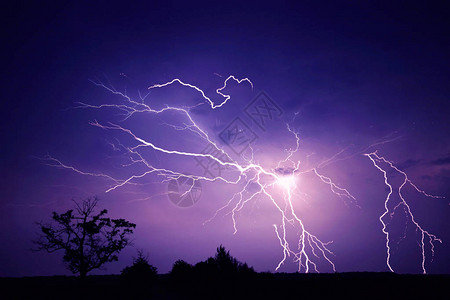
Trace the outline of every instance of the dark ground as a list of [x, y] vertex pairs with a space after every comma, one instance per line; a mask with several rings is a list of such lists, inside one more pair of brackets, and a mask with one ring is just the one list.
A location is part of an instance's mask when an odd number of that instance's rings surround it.
[[448, 299], [448, 289], [450, 282], [450, 275], [401, 275], [389, 273], [347, 273], [325, 274], [278, 274], [260, 273], [246, 278], [231, 278], [227, 279], [207, 278], [195, 278], [179, 281], [171, 279], [169, 275], [160, 275], [152, 282], [139, 283], [126, 281], [118, 275], [94, 276], [89, 276], [82, 282], [79, 278], [68, 276], [10, 278], [0, 278], [1, 298], [6, 299], [245, 299], [279, 299], [284, 296], [298, 299], [308, 297], [322, 298], [346, 296], [361, 298], [376, 297], [398, 297], [402, 298], [424, 296], [428, 299]]

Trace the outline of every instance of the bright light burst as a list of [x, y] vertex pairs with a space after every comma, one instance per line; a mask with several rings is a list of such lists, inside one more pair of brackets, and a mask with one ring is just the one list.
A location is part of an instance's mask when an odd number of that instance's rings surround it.
[[[327, 160], [316, 168], [302, 169], [299, 161], [294, 158], [300, 149], [300, 137], [290, 124], [286, 124], [287, 131], [291, 134], [296, 143], [295, 149], [287, 149], [285, 158], [279, 161], [275, 169], [259, 164], [253, 159], [253, 149], [249, 158], [237, 161], [224, 149], [219, 146], [206, 130], [198, 125], [191, 114], [191, 109], [205, 103], [212, 109], [219, 109], [227, 103], [231, 96], [223, 93], [229, 81], [249, 84], [252, 89], [254, 84], [247, 78], [239, 79], [230, 75], [216, 92], [223, 99], [217, 103], [207, 96], [203, 90], [196, 86], [177, 79], [161, 84], [151, 85], [149, 89], [163, 88], [178, 84], [198, 92], [203, 101], [192, 107], [165, 106], [158, 110], [145, 102], [147, 95], [135, 100], [126, 94], [115, 89], [112, 85], [108, 86], [98, 81], [92, 81], [96, 85], [122, 98], [122, 104], [109, 104], [93, 105], [79, 102], [75, 108], [102, 109], [106, 108], [115, 109], [123, 115], [123, 120], [127, 120], [137, 114], [159, 115], [171, 112], [187, 118], [188, 122], [182, 126], [166, 124], [177, 130], [185, 130], [193, 133], [214, 148], [219, 155], [199, 153], [180, 149], [168, 149], [142, 137], [130, 129], [113, 123], [102, 124], [94, 120], [91, 125], [107, 130], [119, 131], [128, 135], [135, 142], [134, 146], [119, 145], [128, 153], [131, 163], [145, 168], [145, 170], [125, 178], [119, 178], [103, 173], [86, 172], [64, 163], [50, 156], [43, 159], [49, 165], [74, 171], [83, 175], [100, 177], [112, 183], [106, 192], [111, 192], [126, 185], [137, 184], [136, 181], [150, 175], [157, 175], [165, 181], [188, 176], [192, 183], [191, 190], [197, 181], [220, 182], [229, 185], [241, 186], [240, 190], [228, 199], [205, 223], [212, 221], [222, 211], [230, 212], [233, 223], [234, 233], [238, 230], [236, 215], [248, 203], [257, 198], [264, 198], [272, 204], [279, 216], [279, 224], [273, 224], [274, 231], [282, 250], [282, 257], [275, 269], [278, 270], [289, 256], [298, 265], [298, 272], [318, 271], [318, 261], [326, 261], [335, 272], [337, 268], [330, 258], [335, 254], [329, 248], [331, 241], [323, 242], [315, 235], [311, 233], [294, 208], [294, 199], [303, 192], [298, 189], [299, 176], [308, 173], [314, 175], [336, 195], [357, 206], [356, 199], [347, 189], [338, 186], [331, 178], [324, 175], [319, 171], [322, 165], [329, 165], [340, 153]], [[404, 185], [409, 184], [419, 192], [428, 197], [436, 197], [426, 193], [415, 186], [404, 173], [376, 152], [363, 154], [370, 159], [375, 167], [381, 171], [390, 190], [385, 201], [386, 212], [380, 216], [383, 233], [386, 237], [387, 263], [389, 270], [394, 271], [390, 261], [391, 254], [389, 233], [386, 229], [387, 217], [392, 215], [396, 210], [402, 208], [421, 234], [422, 268], [425, 274], [426, 248], [426, 241], [430, 250], [434, 255], [434, 242], [442, 242], [436, 236], [423, 229], [415, 219], [410, 207], [401, 192]], [[231, 171], [235, 176], [231, 179], [221, 176], [192, 175], [169, 168], [156, 167], [144, 155], [144, 149], [151, 149], [158, 152], [180, 157], [208, 158]], [[394, 187], [389, 183], [386, 166], [404, 175], [404, 182], [397, 190], [402, 201], [392, 210], [387, 207]], [[289, 237], [292, 227], [297, 233], [295, 237]], [[249, 187], [256, 186], [256, 190]], [[189, 187], [185, 193], [190, 192]]]
[[276, 179], [276, 184], [282, 188], [283, 189], [287, 191], [291, 190], [291, 189], [295, 188], [297, 179], [295, 175], [289, 175], [287, 176], [279, 176], [277, 180]]

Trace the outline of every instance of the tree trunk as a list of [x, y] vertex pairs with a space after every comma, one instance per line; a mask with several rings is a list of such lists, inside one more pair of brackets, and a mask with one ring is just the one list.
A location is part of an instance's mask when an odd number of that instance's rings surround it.
[[79, 247], [78, 251], [79, 251], [80, 260], [80, 264], [79, 268], [80, 278], [85, 278], [87, 274], [87, 270], [85, 262], [84, 253], [84, 244], [86, 236], [86, 223], [88, 215], [88, 214], [85, 210], [84, 214], [82, 226], [82, 236]]

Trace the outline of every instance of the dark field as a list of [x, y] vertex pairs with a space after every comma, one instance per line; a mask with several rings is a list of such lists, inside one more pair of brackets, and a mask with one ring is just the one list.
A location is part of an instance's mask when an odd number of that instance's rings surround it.
[[180, 280], [174, 279], [167, 275], [158, 275], [152, 282], [128, 281], [117, 275], [95, 276], [89, 276], [84, 280], [69, 276], [39, 277], [11, 278], [0, 278], [0, 283], [2, 294], [1, 299], [246, 299], [279, 299], [287, 296], [291, 298], [302, 299], [306, 297], [326, 297], [349, 296], [353, 298], [396, 297], [404, 298], [424, 296], [428, 299], [448, 299], [448, 289], [450, 282], [450, 275], [401, 275], [389, 273], [347, 273], [325, 274], [282, 274], [258, 273], [244, 278], [240, 276], [231, 278], [217, 277], [193, 278]]

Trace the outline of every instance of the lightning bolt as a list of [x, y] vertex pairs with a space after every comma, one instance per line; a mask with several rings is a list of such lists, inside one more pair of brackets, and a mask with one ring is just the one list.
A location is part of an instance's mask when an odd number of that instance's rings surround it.
[[[229, 82], [248, 83], [253, 90], [253, 83], [247, 78], [239, 79], [231, 75], [225, 79], [222, 87], [216, 89], [216, 94], [223, 99], [217, 102], [208, 97], [202, 89], [177, 78], [165, 83], [151, 85], [148, 90], [165, 88], [177, 84], [193, 90], [201, 95], [203, 101], [191, 107], [166, 106], [157, 109], [145, 102], [149, 94], [143, 96], [139, 93], [139, 99], [135, 100], [123, 92], [119, 91], [110, 83], [106, 85], [97, 79], [92, 83], [118, 96], [123, 100], [120, 104], [107, 103], [98, 105], [77, 102], [74, 108], [81, 109], [97, 109], [112, 108], [121, 113], [123, 122], [137, 114], [161, 115], [168, 112], [175, 113], [186, 118], [187, 122], [181, 126], [166, 123], [175, 130], [186, 130], [196, 135], [216, 150], [214, 154], [200, 153], [178, 149], [171, 149], [163, 147], [134, 133], [131, 129], [112, 123], [102, 124], [95, 120], [89, 123], [101, 129], [119, 131], [131, 137], [134, 146], [127, 146], [120, 144], [118, 148], [114, 143], [108, 142], [114, 149], [123, 149], [129, 157], [130, 163], [122, 166], [139, 165], [145, 167], [145, 171], [123, 178], [116, 178], [108, 174], [87, 172], [62, 162], [49, 155], [41, 159], [48, 165], [73, 171], [81, 175], [103, 178], [111, 184], [106, 190], [107, 194], [126, 185], [139, 185], [138, 180], [150, 175], [157, 175], [163, 182], [184, 177], [190, 178], [191, 186], [185, 193], [193, 189], [196, 181], [221, 182], [228, 185], [242, 186], [238, 192], [234, 193], [204, 224], [210, 222], [223, 212], [231, 215], [234, 233], [238, 232], [236, 215], [253, 199], [267, 199], [273, 206], [279, 217], [279, 224], [273, 224], [276, 237], [282, 250], [282, 257], [274, 270], [279, 270], [289, 256], [298, 265], [298, 272], [319, 272], [317, 263], [325, 261], [336, 272], [336, 267], [330, 257], [334, 255], [329, 246], [333, 241], [324, 242], [310, 232], [294, 208], [294, 201], [304, 193], [297, 183], [300, 177], [307, 173], [317, 176], [323, 184], [328, 185], [331, 192], [357, 206], [355, 197], [346, 189], [339, 186], [328, 177], [320, 173], [319, 169], [332, 163], [345, 149], [323, 162], [317, 168], [302, 169], [302, 163], [294, 158], [300, 149], [300, 135], [287, 123], [286, 128], [295, 140], [295, 148], [286, 150], [286, 156], [278, 162], [275, 169], [268, 168], [255, 161], [252, 147], [250, 146], [250, 158], [241, 157], [239, 161], [235, 160], [222, 148], [214, 140], [194, 119], [190, 113], [193, 108], [206, 104], [212, 109], [219, 109], [229, 102], [232, 97], [224, 92]], [[157, 152], [179, 157], [207, 158], [230, 170], [233, 176], [229, 177], [221, 176], [192, 175], [169, 168], [156, 167], [144, 157], [143, 149], [151, 149]], [[405, 180], [398, 190], [402, 203], [413, 222], [422, 235], [422, 249], [423, 257], [422, 266], [425, 273], [425, 239], [428, 239], [434, 252], [433, 241], [441, 241], [422, 228], [415, 220], [407, 203], [400, 192], [407, 182], [421, 193], [427, 196], [433, 197], [420, 190], [409, 180], [405, 174], [388, 161], [374, 153], [364, 154], [371, 159], [375, 167], [384, 174], [386, 185], [391, 189], [385, 201], [385, 212], [380, 218], [386, 238], [387, 256], [387, 264], [391, 272], [390, 257], [391, 253], [389, 236], [383, 219], [389, 213], [388, 202], [393, 189], [388, 180], [386, 171], [380, 166], [380, 162], [384, 162], [405, 176]], [[289, 233], [293, 228], [296, 233], [293, 244]], [[257, 185], [256, 191], [251, 191], [250, 187]], [[144, 202], [148, 197], [135, 200]], [[288, 172], [279, 172], [280, 167]]]
[[[427, 273], [425, 264], [426, 262], [426, 243], [429, 244], [432, 257], [434, 256], [434, 243], [437, 242], [442, 243], [442, 240], [438, 238], [433, 234], [422, 228], [422, 227], [416, 220], [410, 206], [407, 202], [402, 193], [404, 186], [408, 184], [414, 188], [418, 192], [430, 198], [443, 198], [443, 197], [431, 195], [420, 189], [410, 180], [405, 172], [397, 168], [394, 164], [378, 154], [376, 150], [375, 152], [363, 154], [370, 159], [375, 167], [383, 174], [384, 182], [389, 189], [389, 191], [384, 202], [385, 211], [379, 218], [382, 225], [382, 231], [386, 237], [386, 248], [387, 252], [386, 263], [390, 271], [395, 272], [391, 265], [391, 245], [390, 234], [387, 230], [387, 223], [385, 220], [388, 215], [392, 219], [396, 210], [401, 206], [404, 208], [404, 212], [420, 234], [421, 238], [420, 243], [422, 258], [421, 266], [423, 274]], [[389, 182], [387, 169], [383, 168], [382, 164], [402, 175], [403, 179], [396, 192], [401, 200], [391, 211], [389, 208], [389, 204], [394, 190], [393, 186]]]

